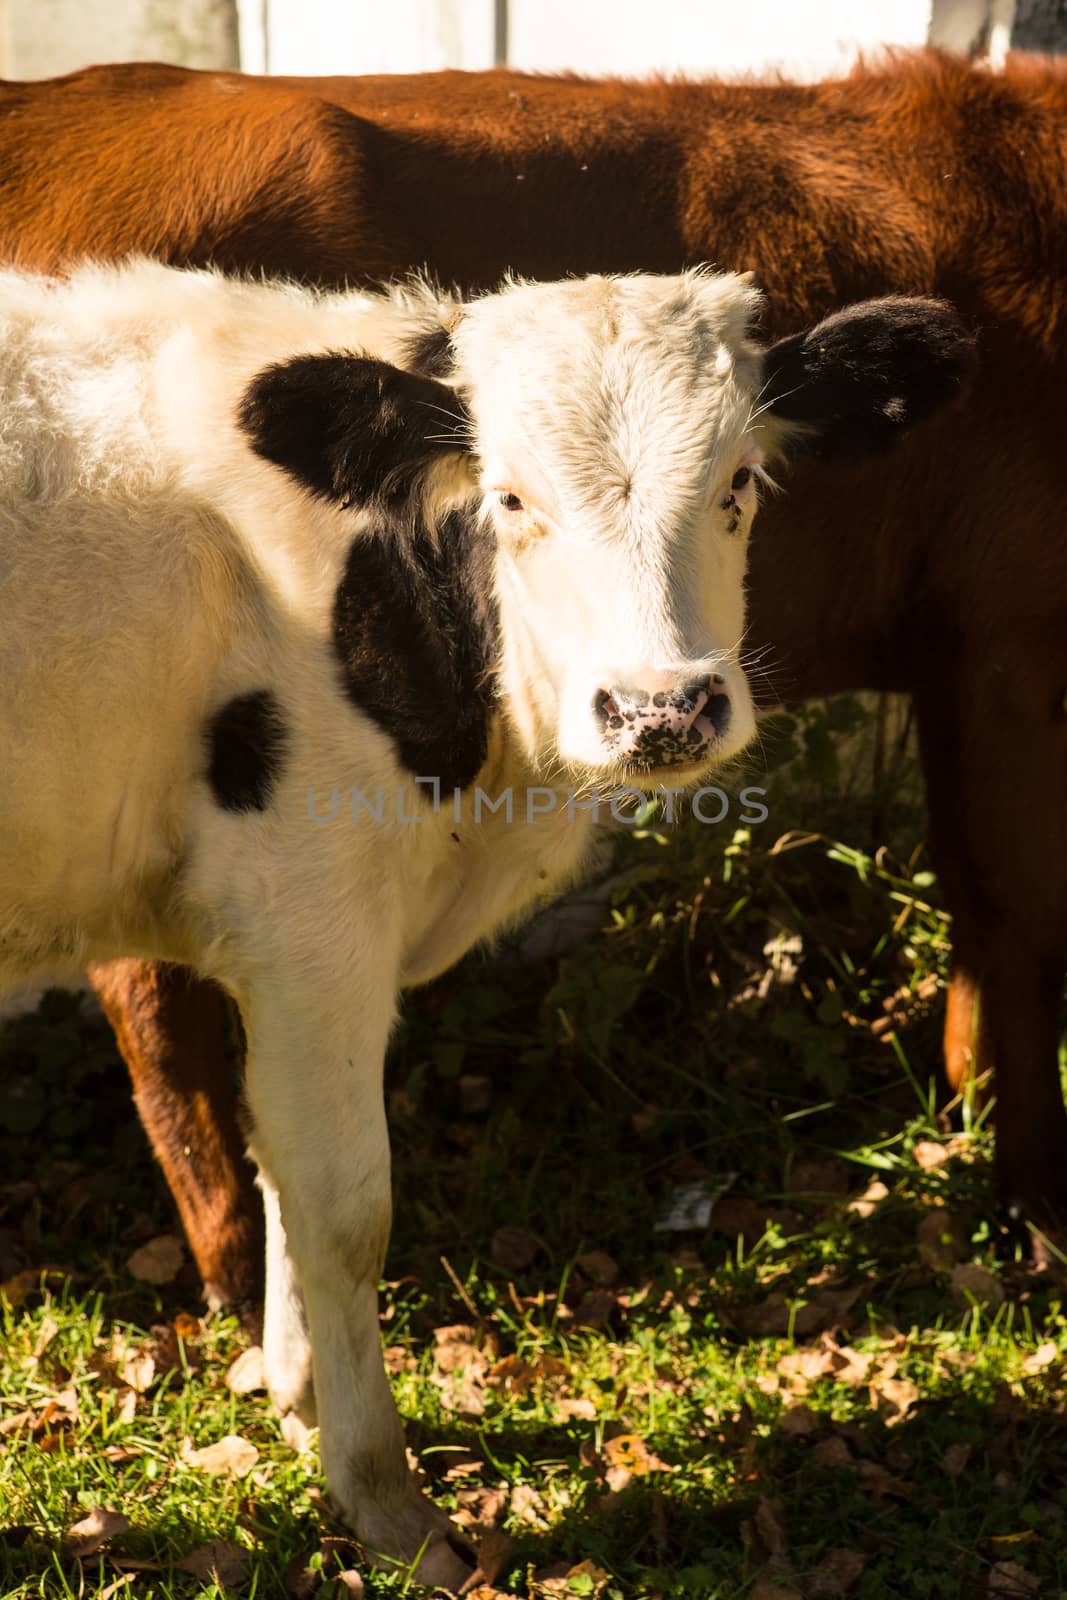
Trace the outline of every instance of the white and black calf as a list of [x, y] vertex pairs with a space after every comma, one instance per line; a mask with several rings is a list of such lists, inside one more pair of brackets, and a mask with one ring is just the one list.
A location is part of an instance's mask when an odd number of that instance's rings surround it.
[[748, 740], [754, 719], [741, 661], [745, 553], [763, 457], [784, 437], [828, 452], [877, 447], [953, 395], [971, 363], [970, 342], [945, 306], [894, 300], [852, 309], [764, 353], [749, 336], [759, 294], [739, 277], [609, 278], [510, 287], [467, 305], [439, 302], [428, 289], [330, 297], [141, 265], [80, 271], [63, 286], [0, 275], [0, 980], [127, 953], [190, 964], [237, 997], [247, 1037], [247, 1099], [269, 1220], [266, 1368], [276, 1404], [318, 1418], [330, 1491], [371, 1550], [451, 1585], [468, 1570], [445, 1519], [413, 1486], [379, 1348], [376, 1289], [390, 1227], [390, 1176], [381, 1069], [401, 987], [427, 979], [580, 869], [593, 820], [567, 793], [686, 783]]

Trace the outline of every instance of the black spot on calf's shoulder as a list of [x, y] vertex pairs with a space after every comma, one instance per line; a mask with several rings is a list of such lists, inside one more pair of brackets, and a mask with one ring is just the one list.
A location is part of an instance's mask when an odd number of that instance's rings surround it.
[[211, 718], [208, 727], [209, 759], [207, 777], [216, 802], [221, 808], [233, 812], [264, 811], [269, 803], [273, 786], [280, 772], [287, 744], [285, 724], [275, 696], [269, 690], [259, 690], [234, 698], [221, 707]]
[[497, 620], [492, 578], [492, 537], [475, 511], [449, 512], [433, 530], [420, 520], [383, 517], [380, 526], [353, 539], [333, 607], [333, 640], [347, 697], [394, 740], [400, 761], [415, 776], [440, 779], [442, 792], [472, 784], [486, 759], [495, 688], [493, 675], [497, 651]]

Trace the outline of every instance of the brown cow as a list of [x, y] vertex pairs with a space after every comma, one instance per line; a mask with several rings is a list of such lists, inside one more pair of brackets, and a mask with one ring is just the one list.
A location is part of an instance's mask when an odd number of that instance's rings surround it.
[[[893, 291], [949, 296], [981, 331], [982, 373], [968, 406], [881, 465], [832, 471], [810, 462], [791, 474], [788, 540], [772, 504], [753, 550], [752, 641], [773, 646], [775, 697], [801, 698], [863, 687], [913, 693], [928, 791], [932, 851], [955, 922], [955, 973], [945, 1038], [949, 1081], [959, 1084], [974, 1053], [997, 1064], [998, 1180], [1004, 1200], [1045, 1218], [1067, 1217], [1067, 1125], [1055, 1061], [1067, 941], [1067, 564], [1060, 524], [1067, 498], [1067, 462], [1059, 427], [1067, 367], [1067, 72], [1043, 60], [1014, 59], [1002, 77], [929, 52], [821, 85], [597, 82], [502, 72], [357, 79], [265, 80], [155, 66], [104, 67], [51, 82], [6, 86], [0, 99], [0, 256], [28, 267], [58, 269], [75, 256], [145, 250], [171, 262], [284, 272], [333, 284], [424, 264], [467, 286], [491, 284], [508, 267], [543, 276], [608, 269], [672, 270], [701, 260], [736, 270], [758, 265], [772, 337], [848, 301]], [[221, 1298], [241, 1299], [256, 1289], [251, 1182], [240, 1162], [235, 1101], [222, 1060], [222, 1001], [200, 984], [131, 962], [93, 973], [134, 1078], [139, 1108], [177, 1197], [205, 1280]], [[981, 1042], [972, 1048], [975, 993], [982, 993]]]

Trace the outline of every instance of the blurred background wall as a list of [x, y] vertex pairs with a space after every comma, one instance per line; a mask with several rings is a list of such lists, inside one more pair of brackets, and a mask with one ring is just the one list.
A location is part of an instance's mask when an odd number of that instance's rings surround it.
[[0, 73], [11, 78], [42, 77], [107, 60], [160, 59], [197, 67], [239, 67], [252, 72], [293, 73], [410, 72], [448, 67], [480, 68], [503, 62], [527, 69], [639, 74], [655, 71], [722, 75], [782, 69], [792, 76], [812, 78], [845, 68], [861, 53], [885, 44], [914, 46], [932, 41], [1000, 64], [1008, 47], [1067, 50], [1067, 0], [746, 0], [608, 0], [59, 0], [0, 0]]

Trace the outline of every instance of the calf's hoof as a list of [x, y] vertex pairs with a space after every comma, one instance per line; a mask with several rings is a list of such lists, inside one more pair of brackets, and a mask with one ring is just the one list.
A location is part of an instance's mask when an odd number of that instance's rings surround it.
[[435, 1536], [427, 1546], [415, 1569], [415, 1577], [420, 1583], [457, 1594], [471, 1577], [475, 1566], [474, 1552], [453, 1532], [442, 1536]]
[[412, 1479], [399, 1494], [373, 1501], [362, 1495], [357, 1506], [341, 1512], [355, 1529], [369, 1560], [381, 1570], [402, 1570], [422, 1584], [457, 1593], [476, 1570], [476, 1553], [442, 1511], [420, 1492]]

